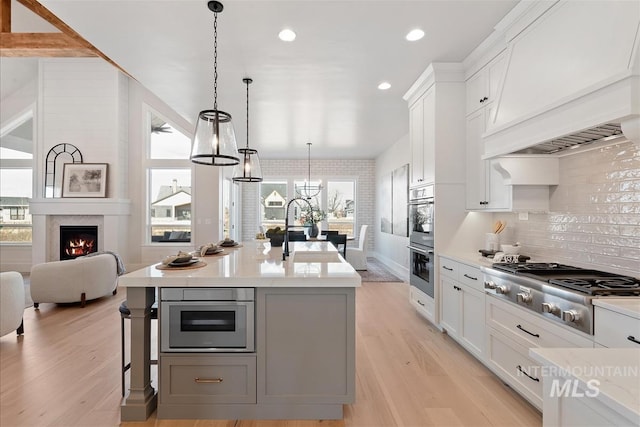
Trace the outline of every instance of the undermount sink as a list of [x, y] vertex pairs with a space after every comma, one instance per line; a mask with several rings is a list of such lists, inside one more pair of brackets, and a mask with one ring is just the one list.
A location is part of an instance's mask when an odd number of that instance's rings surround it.
[[292, 252], [291, 257], [292, 262], [305, 263], [324, 263], [341, 262], [338, 251], [302, 251], [296, 251]]

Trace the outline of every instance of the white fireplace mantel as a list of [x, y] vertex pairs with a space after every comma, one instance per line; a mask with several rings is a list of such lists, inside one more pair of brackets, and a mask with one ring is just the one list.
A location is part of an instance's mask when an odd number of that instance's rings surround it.
[[129, 215], [131, 208], [131, 201], [126, 199], [78, 198], [43, 198], [39, 199], [30, 199], [30, 213], [33, 215]]
[[125, 258], [127, 254], [128, 218], [131, 213], [131, 201], [127, 199], [77, 198], [40, 198], [30, 200], [30, 212], [32, 216], [32, 261], [34, 265], [39, 263], [58, 260], [59, 232], [59, 225], [83, 225], [89, 222], [98, 226], [99, 242], [99, 251], [114, 251]]

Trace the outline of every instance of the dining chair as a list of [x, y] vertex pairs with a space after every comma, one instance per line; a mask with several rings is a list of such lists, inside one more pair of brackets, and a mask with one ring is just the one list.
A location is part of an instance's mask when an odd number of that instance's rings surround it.
[[335, 235], [339, 234], [339, 232], [335, 230], [323, 230], [322, 232], [321, 230], [321, 235], [325, 236], [330, 235]]
[[346, 253], [347, 255], [346, 259], [352, 266], [356, 270], [367, 270], [367, 235], [368, 225], [362, 225], [360, 230], [359, 237], [359, 242], [358, 247], [351, 247], [347, 248]]
[[346, 255], [347, 235], [345, 234], [341, 234], [335, 233], [337, 234], [327, 234], [327, 240], [334, 245], [339, 252], [342, 252], [344, 258], [346, 259]]
[[306, 241], [307, 239], [305, 234], [304, 231], [289, 231], [288, 237], [290, 242], [295, 241]]

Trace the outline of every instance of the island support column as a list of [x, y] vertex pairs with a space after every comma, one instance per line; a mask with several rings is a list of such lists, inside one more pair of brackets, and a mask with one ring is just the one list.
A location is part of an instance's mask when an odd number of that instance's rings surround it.
[[128, 287], [127, 292], [127, 305], [130, 311], [131, 329], [130, 347], [131, 351], [130, 386], [129, 393], [125, 397], [121, 406], [121, 421], [145, 421], [157, 407], [157, 394], [151, 385], [150, 361], [151, 357], [151, 319], [150, 315], [151, 307], [155, 301], [155, 287]]

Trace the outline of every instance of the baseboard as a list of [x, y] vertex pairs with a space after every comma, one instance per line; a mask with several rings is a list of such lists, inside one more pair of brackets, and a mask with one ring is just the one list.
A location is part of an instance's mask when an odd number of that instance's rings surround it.
[[402, 280], [407, 283], [409, 282], [409, 271], [408, 267], [402, 265], [394, 261], [389, 258], [378, 253], [374, 251], [375, 252], [369, 252], [369, 257], [375, 258], [382, 263], [389, 271]]

